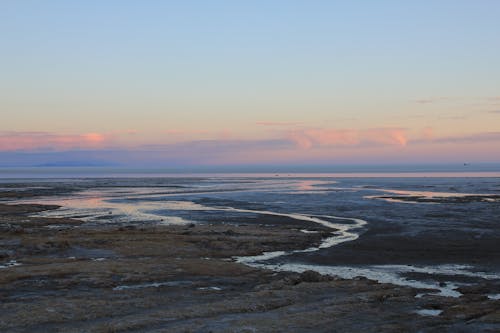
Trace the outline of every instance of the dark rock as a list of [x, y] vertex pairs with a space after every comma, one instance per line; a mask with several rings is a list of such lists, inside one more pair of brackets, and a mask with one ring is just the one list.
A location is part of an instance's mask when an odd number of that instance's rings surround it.
[[310, 270], [308, 270], [300, 274], [300, 278], [302, 282], [320, 282], [328, 280], [326, 277], [317, 272]]

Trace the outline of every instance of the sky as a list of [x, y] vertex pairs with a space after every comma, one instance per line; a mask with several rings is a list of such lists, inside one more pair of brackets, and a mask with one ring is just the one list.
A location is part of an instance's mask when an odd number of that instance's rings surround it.
[[67, 164], [146, 166], [241, 165], [302, 165], [500, 162], [500, 0], [365, 1], [275, 0], [233, 1], [229, 0], [197, 1], [109, 1], [1, 0], [0, 8], [0, 166]]

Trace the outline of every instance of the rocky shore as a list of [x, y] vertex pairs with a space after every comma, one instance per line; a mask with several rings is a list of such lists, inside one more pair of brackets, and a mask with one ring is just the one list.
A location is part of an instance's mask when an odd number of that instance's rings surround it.
[[75, 219], [32, 217], [35, 212], [58, 208], [54, 206], [0, 204], [0, 332], [494, 332], [500, 330], [500, 300], [485, 296], [485, 285], [462, 289], [463, 296], [456, 298], [426, 295], [420, 297], [421, 290], [370, 281], [364, 278], [342, 279], [309, 271], [300, 274], [256, 269], [234, 262], [233, 257], [255, 255], [268, 251], [304, 248], [319, 244], [324, 235], [322, 231], [315, 233], [303, 233], [297, 228], [274, 226], [264, 227], [252, 224], [194, 224], [183, 226], [136, 225], [92, 226]]

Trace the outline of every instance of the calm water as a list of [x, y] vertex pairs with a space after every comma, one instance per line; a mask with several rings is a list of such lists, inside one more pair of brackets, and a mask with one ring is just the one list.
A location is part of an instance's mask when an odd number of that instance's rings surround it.
[[[207, 168], [177, 169], [129, 168], [105, 167], [0, 167], [0, 179], [18, 179], [91, 178], [124, 178], [163, 177], [173, 178], [184, 177], [270, 177], [278, 176], [283, 177], [366, 177], [500, 177], [500, 164], [488, 164], [466, 165], [459, 164], [451, 165], [418, 165], [396, 166], [365, 166], [361, 165], [326, 167], [296, 167], [292, 166], [262, 167]], [[228, 172], [223, 171], [228, 168]]]
[[[423, 288], [431, 288], [444, 295], [459, 296], [455, 288], [463, 284], [478, 282], [500, 282], [500, 266], [495, 264], [483, 265], [468, 256], [460, 260], [424, 263], [410, 259], [405, 262], [375, 264], [371, 263], [341, 264], [335, 260], [334, 252], [337, 246], [358, 240], [378, 228], [392, 230], [392, 237], [420, 237], [419, 235], [443, 235], [460, 232], [473, 239], [480, 237], [498, 237], [500, 226], [500, 200], [500, 178], [482, 172], [480, 178], [470, 174], [460, 178], [456, 173], [436, 174], [405, 174], [405, 178], [398, 174], [386, 174], [382, 177], [368, 174], [342, 175], [323, 174], [279, 175], [239, 175], [235, 174], [215, 175], [178, 176], [141, 178], [137, 173], [135, 177], [105, 178], [16, 180], [4, 181], [3, 191], [26, 187], [40, 190], [54, 188], [76, 190], [70, 194], [43, 197], [24, 201], [59, 205], [63, 208], [41, 214], [50, 217], [71, 217], [81, 219], [92, 225], [112, 224], [159, 224], [218, 223], [272, 225], [284, 224], [306, 233], [321, 230], [331, 230], [330, 236], [325, 238], [320, 246], [286, 252], [264, 253], [257, 257], [232, 258], [247, 265], [277, 270], [295, 271], [299, 272], [310, 269], [347, 278], [363, 276], [381, 281]], [[446, 202], [427, 203], [381, 198], [388, 195], [397, 197], [416, 196], [423, 198], [462, 198], [474, 194], [475, 200], [466, 203]], [[420, 278], [417, 274], [427, 274]]]

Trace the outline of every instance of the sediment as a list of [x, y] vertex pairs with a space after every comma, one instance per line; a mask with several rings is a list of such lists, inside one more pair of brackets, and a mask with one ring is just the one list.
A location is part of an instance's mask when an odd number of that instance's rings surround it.
[[[461, 298], [433, 296], [414, 297], [421, 291], [410, 288], [374, 282], [361, 277], [348, 280], [307, 271], [301, 274], [256, 269], [233, 262], [232, 257], [254, 255], [267, 251], [302, 249], [319, 244], [326, 233], [304, 233], [292, 226], [260, 226], [256, 224], [194, 224], [183, 226], [140, 225], [104, 226], [87, 225], [77, 219], [32, 217], [34, 213], [58, 206], [0, 204], [0, 266], [0, 318], [0, 332], [288, 332], [484, 332], [497, 330], [500, 326], [500, 301], [484, 296], [492, 291], [490, 286], [463, 289]], [[423, 316], [416, 312], [423, 309], [442, 311], [436, 316]]]

